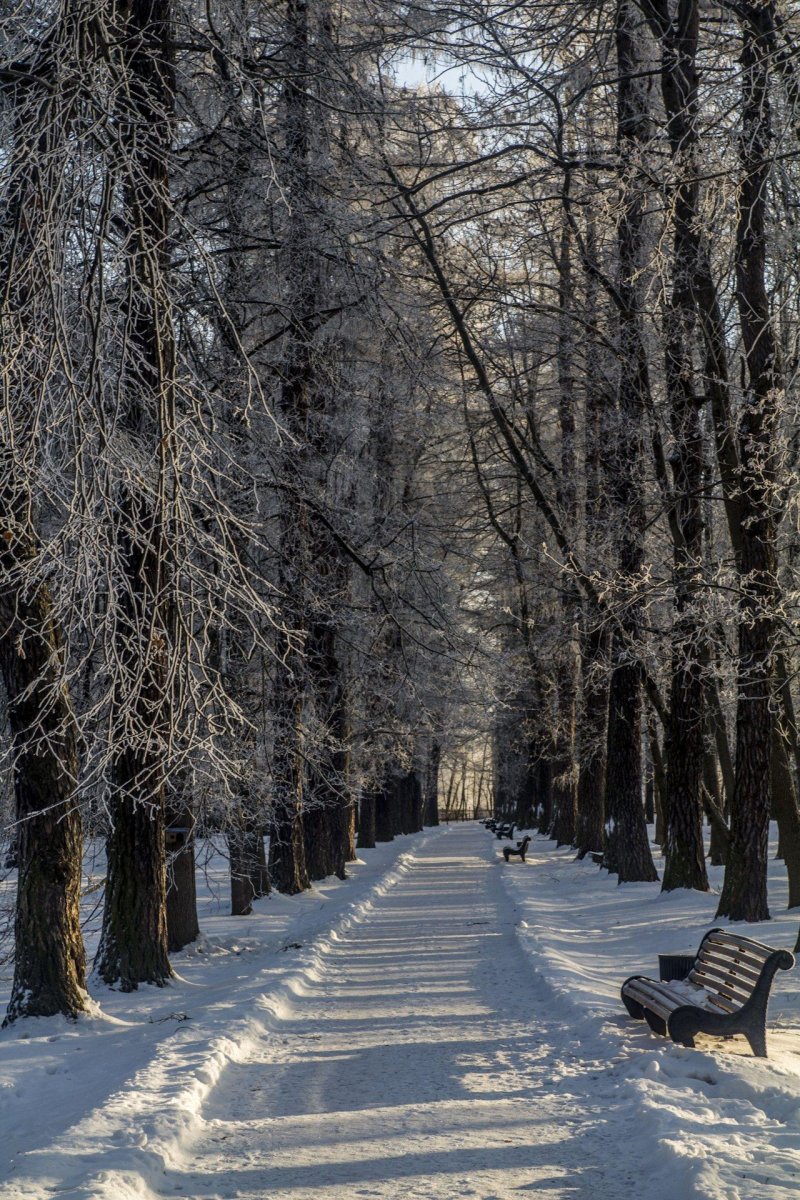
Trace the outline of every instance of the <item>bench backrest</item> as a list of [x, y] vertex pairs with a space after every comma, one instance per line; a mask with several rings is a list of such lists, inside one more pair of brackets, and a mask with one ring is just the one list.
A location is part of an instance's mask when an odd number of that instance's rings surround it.
[[689, 981], [705, 989], [716, 1007], [725, 1012], [736, 1012], [750, 999], [764, 976], [768, 985], [779, 966], [787, 969], [793, 965], [794, 959], [787, 951], [777, 950], [749, 938], [720, 929], [713, 929], [704, 937], [693, 968], [688, 977]]

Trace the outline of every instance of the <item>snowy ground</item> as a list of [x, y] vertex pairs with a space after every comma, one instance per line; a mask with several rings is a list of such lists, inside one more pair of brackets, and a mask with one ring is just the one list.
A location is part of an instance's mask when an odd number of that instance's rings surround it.
[[[688, 1050], [658, 1038], [626, 1016], [618, 998], [619, 982], [635, 970], [655, 970], [657, 951], [693, 950], [713, 919], [715, 896], [660, 895], [657, 884], [617, 886], [604, 872], [539, 838], [524, 864], [499, 860], [500, 843], [473, 823], [428, 832], [364, 853], [350, 880], [329, 882], [298, 898], [266, 898], [253, 918], [227, 918], [224, 897], [204, 892], [201, 949], [175, 957], [176, 984], [127, 996], [96, 989], [102, 1009], [76, 1026], [57, 1020], [21, 1024], [0, 1034], [0, 1198], [82, 1197], [103, 1200], [152, 1200], [165, 1197], [349, 1200], [353, 1197], [498, 1200], [525, 1195], [605, 1198], [645, 1195], [651, 1200], [782, 1200], [800, 1191], [800, 992], [793, 972], [778, 974], [770, 1012], [770, 1062], [752, 1060], [745, 1043]], [[772, 945], [794, 945], [797, 912], [751, 930]]]

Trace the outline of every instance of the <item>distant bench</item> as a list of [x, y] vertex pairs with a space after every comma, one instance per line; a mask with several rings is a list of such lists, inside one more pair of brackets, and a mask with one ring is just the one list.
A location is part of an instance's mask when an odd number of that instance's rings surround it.
[[693, 964], [686, 978], [678, 981], [657, 981], [644, 976], [632, 976], [622, 984], [621, 996], [628, 1013], [636, 1019], [646, 1019], [652, 1031], [671, 1037], [676, 1042], [692, 1047], [697, 1032], [726, 1038], [740, 1033], [746, 1037], [755, 1056], [767, 1057], [766, 1024], [768, 999], [773, 979], [779, 969], [788, 970], [794, 966], [794, 956], [786, 950], [776, 949], [724, 929], [714, 928], [702, 940]]
[[525, 862], [525, 857], [528, 846], [531, 841], [530, 835], [526, 835], [522, 840], [517, 842], [516, 848], [508, 846], [503, 848], [504, 861], [508, 862], [511, 856], [519, 856], [522, 862]]

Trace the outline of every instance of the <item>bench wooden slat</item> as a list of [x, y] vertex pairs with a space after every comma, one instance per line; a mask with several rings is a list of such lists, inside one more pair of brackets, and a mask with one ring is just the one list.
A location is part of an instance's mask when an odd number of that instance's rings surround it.
[[749, 981], [740, 981], [720, 969], [711, 967], [705, 964], [698, 963], [693, 969], [688, 978], [707, 990], [717, 991], [742, 1005], [748, 1001], [754, 990], [754, 985]]
[[705, 990], [709, 998], [727, 1011], [738, 1011], [747, 1003], [750, 997], [734, 993], [733, 991], [717, 981], [709, 981], [699, 974], [690, 980]]
[[746, 998], [737, 997], [728, 995], [728, 990], [718, 986], [718, 990], [712, 990], [705, 986], [701, 979], [693, 982], [697, 982], [704, 990], [710, 1002], [724, 1011], [730, 1013], [738, 1012], [746, 1001]]
[[705, 942], [708, 947], [715, 947], [718, 951], [724, 951], [731, 955], [745, 955], [763, 963], [775, 950], [738, 936], [710, 934]]
[[759, 951], [766, 957], [776, 953], [776, 948], [763, 943], [758, 940], [728, 929], [715, 929], [710, 931], [706, 938], [710, 940], [735, 944], [750, 952]]
[[[647, 981], [649, 992], [660, 997], [662, 1003], [668, 1005], [667, 1011], [671, 1012], [676, 1008], [688, 1005], [693, 1005], [701, 1009], [705, 1007], [703, 1001], [706, 999], [725, 1012], [737, 1012], [742, 1006], [742, 999], [735, 1003], [723, 995], [714, 994], [707, 989], [701, 981], [689, 980], [698, 987], [698, 994], [696, 998], [678, 992], [666, 983]], [[642, 986], [645, 981], [639, 980], [635, 982]], [[630, 995], [630, 988], [634, 985], [629, 985], [628, 991]]]
[[[652, 980], [637, 979], [629, 982], [626, 986], [627, 993], [635, 998], [639, 995], [645, 996], [661, 1005], [665, 1012], [672, 1012], [675, 1008], [694, 1003], [693, 999], [677, 992], [666, 983]], [[703, 999], [698, 991], [698, 1000]], [[649, 1003], [647, 1007], [653, 1007]]]
[[626, 989], [626, 993], [630, 998], [639, 1003], [666, 1021], [670, 1014], [679, 1006], [676, 999], [664, 998], [652, 993], [648, 988], [631, 983]]
[[697, 958], [696, 964], [706, 966], [739, 976], [755, 985], [760, 977], [760, 971], [746, 965], [739, 959], [732, 962], [717, 955], [703, 950]]
[[702, 950], [698, 956], [700, 960], [713, 954], [714, 958], [719, 961], [727, 967], [733, 967], [740, 966], [753, 972], [757, 975], [760, 975], [766, 960], [748, 955], [744, 951], [728, 952], [722, 952], [714, 946], [707, 950]]

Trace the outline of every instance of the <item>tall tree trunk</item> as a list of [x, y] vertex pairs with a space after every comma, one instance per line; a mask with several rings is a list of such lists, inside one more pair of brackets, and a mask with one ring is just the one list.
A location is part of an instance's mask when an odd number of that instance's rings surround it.
[[741, 591], [738, 642], [736, 779], [731, 808], [731, 839], [718, 915], [735, 920], [768, 920], [767, 871], [770, 788], [772, 662], [777, 582], [776, 544], [778, 425], [783, 379], [766, 286], [766, 210], [772, 136], [769, 93], [770, 61], [767, 49], [774, 20], [773, 4], [744, 3], [738, 7], [742, 36], [742, 131], [740, 140], [741, 180], [739, 188], [736, 258], [736, 295], [747, 373], [747, 383], [738, 436], [740, 469], [741, 545]]
[[671, 460], [674, 478], [674, 551], [675, 618], [672, 631], [670, 704], [667, 744], [666, 854], [662, 891], [685, 888], [708, 891], [702, 830], [702, 801], [704, 746], [704, 705], [701, 645], [705, 637], [701, 606], [703, 551], [703, 526], [701, 504], [704, 470], [700, 408], [704, 400], [695, 391], [692, 349], [695, 325], [694, 282], [697, 272], [695, 261], [699, 193], [696, 125], [698, 81], [696, 63], [699, 27], [698, 0], [680, 0], [674, 22], [663, 2], [664, 27], [661, 81], [667, 119], [674, 180], [671, 191], [671, 210], [673, 226], [672, 295], [666, 318], [666, 381], [674, 445]]
[[[143, 982], [165, 985], [171, 975], [167, 947], [165, 844], [165, 760], [172, 724], [168, 667], [174, 613], [169, 609], [171, 585], [166, 511], [175, 429], [175, 352], [168, 284], [170, 204], [169, 164], [174, 116], [173, 55], [170, 0], [134, 0], [117, 5], [120, 83], [117, 120], [124, 157], [121, 167], [128, 294], [128, 327], [120, 428], [158, 466], [158, 486], [148, 494], [138, 482], [134, 468], [118, 488], [116, 542], [120, 571], [117, 638], [119, 674], [114, 691], [115, 735], [120, 741], [112, 761], [111, 831], [107, 841], [107, 880], [102, 932], [94, 968], [101, 979], [128, 992]], [[134, 729], [130, 729], [130, 708], [134, 714]]]
[[[644, 249], [646, 197], [640, 167], [650, 128], [645, 61], [641, 49], [636, 5], [630, 0], [618, 0], [615, 35], [618, 67], [617, 119], [618, 146], [622, 168], [622, 208], [618, 230], [620, 316], [618, 418], [613, 460], [610, 466], [610, 491], [618, 513], [624, 516], [618, 540], [620, 574], [629, 588], [636, 588], [643, 561], [645, 515], [642, 479], [644, 424], [650, 382], [641, 329], [640, 274]], [[606, 814], [604, 864], [619, 875], [619, 882], [656, 880], [657, 876], [650, 851], [642, 801], [641, 726], [642, 716], [641, 669], [632, 659], [630, 645], [636, 644], [638, 631], [638, 604], [629, 596], [618, 626], [612, 634], [606, 769]]]
[[[604, 808], [608, 703], [608, 679], [605, 660], [608, 652], [608, 633], [594, 607], [584, 603], [580, 646], [581, 660], [581, 690], [578, 729], [578, 810], [576, 843], [579, 858], [603, 851]], [[603, 365], [593, 338], [586, 353], [585, 446], [584, 458], [586, 483], [584, 506], [585, 536], [590, 562], [595, 561], [598, 547], [606, 533], [608, 514], [603, 456], [601, 450], [608, 440], [612, 403], [603, 381]], [[595, 320], [598, 306], [598, 288], [596, 279], [590, 273], [588, 277], [585, 303], [587, 320]], [[597, 260], [596, 225], [590, 201], [586, 243], [587, 254], [592, 263]]]
[[62, 154], [76, 80], [66, 87], [54, 59], [49, 55], [2, 89], [12, 111], [9, 183], [0, 234], [0, 330], [4, 353], [0, 370], [5, 412], [0, 428], [0, 666], [7, 699], [15, 798], [17, 884], [14, 979], [4, 1024], [26, 1016], [78, 1015], [86, 1006], [84, 949], [79, 920], [82, 838], [80, 814], [75, 793], [79, 766], [75, 715], [65, 680], [65, 643], [41, 569], [36, 524], [37, 498], [30, 493], [31, 468], [44, 448], [38, 441], [46, 431], [37, 427], [40, 382], [46, 377], [47, 331], [56, 325], [48, 306], [52, 282], [46, 276], [62, 238], [41, 224], [59, 213]]
[[[577, 631], [580, 613], [579, 597], [575, 585], [568, 580], [560, 597], [563, 644], [560, 648], [557, 668], [558, 712], [553, 778], [553, 820], [551, 836], [560, 845], [573, 845], [576, 839], [579, 773], [576, 758], [576, 726], [580, 660], [577, 642]], [[575, 350], [572, 326], [574, 300], [572, 279], [570, 226], [565, 216], [562, 227], [559, 257], [559, 329], [558, 333], [559, 421], [561, 440], [561, 465], [558, 501], [565, 527], [575, 536], [577, 525], [577, 481], [575, 435], [575, 384], [572, 365]], [[570, 189], [570, 175], [565, 179], [565, 188]]]
[[605, 652], [606, 632], [597, 624], [583, 634], [583, 679], [582, 710], [579, 728], [579, 751], [578, 814], [576, 843], [579, 859], [591, 852], [601, 852], [603, 848], [604, 800], [608, 702], [608, 683], [601, 665]]

